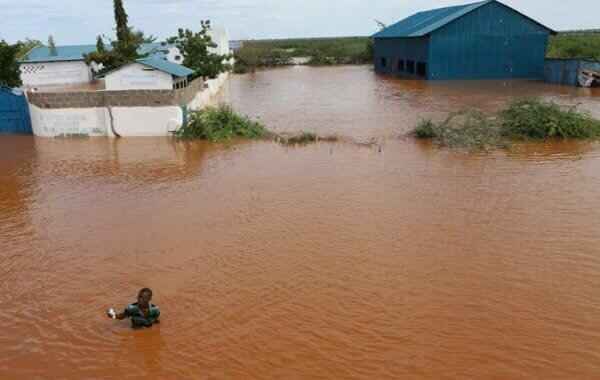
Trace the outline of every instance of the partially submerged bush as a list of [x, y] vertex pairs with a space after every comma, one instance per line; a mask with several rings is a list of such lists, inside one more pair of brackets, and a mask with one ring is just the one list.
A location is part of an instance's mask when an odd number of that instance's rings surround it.
[[495, 148], [507, 146], [506, 142], [502, 139], [497, 126], [494, 121], [488, 118], [479, 111], [471, 110], [467, 110], [452, 113], [442, 123], [436, 123], [428, 119], [423, 119], [420, 123], [410, 134], [417, 138], [431, 138], [437, 144], [442, 146], [489, 150]]
[[250, 120], [247, 116], [241, 116], [235, 113], [229, 105], [221, 105], [218, 107], [207, 107], [202, 109], [189, 112], [187, 121], [183, 126], [173, 133], [178, 138], [190, 140], [209, 140], [215, 142], [227, 141], [233, 138], [238, 137], [249, 139], [254, 139], [269, 136], [270, 132], [263, 127], [260, 123]]
[[515, 139], [537, 139], [560, 138], [596, 138], [600, 136], [600, 121], [593, 118], [586, 113], [578, 110], [574, 107], [567, 107], [558, 105], [553, 102], [535, 98], [525, 98], [515, 100], [505, 109], [498, 112], [503, 135]]
[[538, 98], [525, 98], [515, 100], [506, 108], [499, 111], [496, 117], [488, 117], [476, 110], [467, 110], [451, 113], [444, 122], [437, 123], [425, 118], [410, 132], [411, 136], [418, 138], [429, 138], [439, 145], [451, 147], [461, 147], [487, 150], [500, 147], [508, 148], [510, 140], [529, 139], [572, 138], [600, 138], [600, 121], [593, 118], [586, 113], [578, 110], [574, 107], [566, 107]]
[[433, 121], [429, 119], [421, 119], [420, 123], [409, 133], [414, 137], [421, 139], [430, 138], [436, 138], [436, 133], [437, 125]]
[[284, 145], [297, 145], [317, 142], [320, 141], [331, 142], [335, 142], [339, 139], [335, 136], [319, 136], [315, 133], [306, 132], [302, 132], [294, 135], [277, 135], [277, 141]]

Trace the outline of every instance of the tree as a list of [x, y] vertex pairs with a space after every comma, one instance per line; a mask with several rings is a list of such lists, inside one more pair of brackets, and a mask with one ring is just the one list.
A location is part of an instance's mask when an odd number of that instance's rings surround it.
[[56, 56], [58, 55], [56, 45], [54, 39], [52, 35], [51, 34], [48, 38], [48, 44], [50, 51], [50, 55], [52, 56]]
[[128, 16], [124, 8], [122, 0], [114, 0], [114, 15], [116, 26], [116, 35], [118, 41], [126, 41], [131, 38], [131, 30], [128, 25]]
[[225, 63], [232, 57], [229, 55], [222, 55], [210, 53], [208, 49], [217, 47], [217, 44], [213, 42], [211, 37], [208, 33], [210, 29], [210, 21], [201, 21], [201, 25], [202, 31], [195, 33], [188, 29], [178, 29], [178, 35], [167, 39], [167, 43], [175, 45], [180, 51], [183, 57], [183, 65], [195, 71], [194, 78], [201, 77], [215, 78], [221, 73], [227, 71], [231, 68], [229, 64]]
[[124, 8], [122, 0], [114, 0], [114, 13], [116, 28], [115, 28], [117, 40], [110, 42], [112, 49], [108, 52], [101, 38], [97, 39], [96, 51], [84, 55], [85, 61], [89, 66], [93, 61], [103, 68], [95, 73], [101, 75], [114, 69], [143, 57], [147, 56], [138, 53], [140, 46], [146, 38], [143, 32], [132, 29], [128, 24], [128, 16]]
[[21, 46], [17, 56], [18, 59], [27, 59], [27, 54], [32, 51], [35, 47], [43, 45], [42, 44], [42, 42], [38, 40], [34, 40], [27, 38], [23, 41], [19, 41], [20, 46]]
[[17, 88], [21, 85], [20, 71], [18, 61], [18, 55], [22, 45], [19, 43], [13, 45], [7, 44], [4, 40], [0, 40], [0, 85]]
[[106, 51], [105, 45], [103, 39], [101, 35], [98, 35], [97, 38], [96, 47], [96, 51], [100, 53], [105, 53]]

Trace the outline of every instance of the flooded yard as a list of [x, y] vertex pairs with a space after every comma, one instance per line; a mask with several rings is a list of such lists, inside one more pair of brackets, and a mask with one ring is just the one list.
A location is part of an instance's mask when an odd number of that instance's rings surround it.
[[[265, 140], [225, 144], [179, 143], [167, 138], [87, 139], [55, 139], [0, 135], [0, 331], [0, 378], [285, 378], [596, 378], [600, 373], [600, 206], [600, 144], [581, 141], [528, 143], [488, 154], [447, 150], [402, 137], [420, 117], [444, 117], [446, 112], [470, 105], [492, 111], [514, 96], [537, 95], [580, 106], [600, 118], [600, 92], [528, 82], [414, 82], [378, 76], [363, 66], [314, 68], [294, 67], [234, 76], [220, 98], [277, 132], [314, 131], [341, 136], [341, 142], [287, 148]], [[120, 310], [146, 285], [154, 290], [154, 302], [161, 307], [161, 324], [149, 330], [131, 330], [128, 323], [108, 320], [103, 312], [110, 307]]]

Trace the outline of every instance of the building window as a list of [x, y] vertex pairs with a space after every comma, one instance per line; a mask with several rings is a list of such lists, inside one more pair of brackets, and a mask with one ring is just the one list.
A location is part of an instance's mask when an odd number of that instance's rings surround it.
[[384, 57], [383, 56], [380, 60], [380, 64], [382, 68], [385, 68], [386, 66], [386, 58]]
[[415, 71], [415, 62], [413, 61], [408, 60], [407, 63], [406, 67], [406, 71], [409, 73], [414, 73]]
[[405, 61], [403, 60], [399, 60], [398, 63], [398, 71], [401, 72], [405, 71]]
[[424, 62], [418, 62], [417, 65], [417, 70], [416, 68], [417, 75], [422, 76], [426, 76], [427, 68], [427, 64]]

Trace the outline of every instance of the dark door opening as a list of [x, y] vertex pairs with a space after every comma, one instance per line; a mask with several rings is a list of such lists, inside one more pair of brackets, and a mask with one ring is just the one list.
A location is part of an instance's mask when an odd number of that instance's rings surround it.
[[417, 69], [416, 71], [417, 75], [426, 77], [425, 76], [427, 75], [427, 66], [426, 62], [418, 62], [417, 65]]

